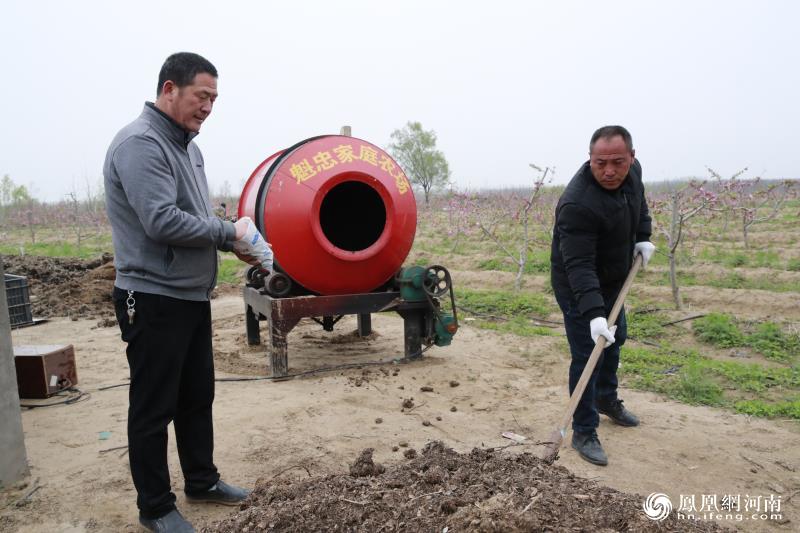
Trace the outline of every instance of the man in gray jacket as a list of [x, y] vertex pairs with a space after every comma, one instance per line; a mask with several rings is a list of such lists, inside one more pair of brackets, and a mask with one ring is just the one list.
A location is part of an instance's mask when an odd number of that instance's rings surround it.
[[140, 116], [117, 134], [108, 150], [104, 165], [105, 192], [115, 254], [116, 277], [113, 298], [131, 372], [128, 421], [129, 456], [133, 481], [138, 493], [139, 521], [152, 531], [195, 531], [176, 509], [167, 463], [167, 425], [173, 422], [187, 500], [235, 505], [247, 497], [247, 491], [222, 482], [213, 461], [213, 422], [214, 376], [209, 295], [216, 283], [218, 248], [228, 250], [246, 233], [247, 219], [233, 223], [216, 218], [211, 210], [202, 154], [193, 140], [211, 112], [217, 94], [217, 72], [213, 64], [195, 53], [175, 53], [166, 60], [159, 74], [156, 103], [147, 102]]

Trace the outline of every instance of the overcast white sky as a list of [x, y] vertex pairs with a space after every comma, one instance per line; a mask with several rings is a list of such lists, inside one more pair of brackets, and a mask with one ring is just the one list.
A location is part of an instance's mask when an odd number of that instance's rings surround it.
[[80, 192], [99, 183], [106, 149], [115, 132], [138, 115], [145, 100], [154, 100], [158, 70], [166, 56], [175, 51], [194, 51], [207, 57], [218, 67], [220, 96], [197, 141], [204, 152], [211, 189], [218, 190], [226, 179], [237, 192], [251, 171], [271, 153], [310, 136], [337, 132], [342, 124], [352, 125], [354, 135], [385, 147], [391, 132], [413, 119], [438, 133], [438, 145], [450, 163], [455, 184], [461, 188], [520, 186], [531, 182], [530, 162], [557, 167], [557, 182], [566, 182], [587, 156], [589, 135], [599, 126], [615, 122], [630, 128], [647, 181], [706, 174], [705, 164], [727, 176], [744, 166], [767, 178], [800, 177], [800, 152], [797, 129], [800, 124], [800, 2], [789, 1], [482, 1], [410, 1], [152, 2], [4, 0], [0, 9], [0, 88], [0, 172], [29, 187], [38, 199], [59, 200], [74, 186]]

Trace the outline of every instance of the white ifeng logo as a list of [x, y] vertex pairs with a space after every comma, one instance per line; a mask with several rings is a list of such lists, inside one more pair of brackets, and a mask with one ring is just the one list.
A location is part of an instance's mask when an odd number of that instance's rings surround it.
[[672, 510], [673, 506], [671, 501], [667, 495], [660, 493], [651, 493], [644, 502], [643, 509], [648, 518], [655, 521], [660, 521], [666, 518]]

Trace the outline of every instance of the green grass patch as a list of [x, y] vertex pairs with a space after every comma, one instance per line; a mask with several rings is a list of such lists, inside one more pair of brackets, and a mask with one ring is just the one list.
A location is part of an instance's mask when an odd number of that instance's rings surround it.
[[486, 315], [491, 315], [508, 318], [527, 315], [546, 316], [552, 311], [552, 305], [549, 300], [539, 293], [516, 292], [499, 290], [477, 290], [462, 288], [455, 288], [455, 296], [457, 305], [477, 314]]
[[244, 275], [249, 265], [232, 256], [234, 255], [226, 252], [221, 254], [222, 259], [218, 270], [217, 283], [240, 284], [244, 284]]
[[476, 315], [477, 320], [472, 323], [480, 328], [515, 334], [521, 336], [552, 335], [557, 333], [551, 328], [539, 326], [531, 321], [531, 316], [540, 317], [549, 315], [553, 307], [549, 299], [538, 293], [532, 293], [492, 290], [476, 290], [457, 288], [455, 292], [456, 304], [463, 315]]
[[[642, 278], [649, 284], [664, 286], [670, 286], [669, 270], [665, 270], [659, 273], [657, 272], [644, 270]], [[695, 274], [678, 269], [676, 273], [679, 286], [689, 286], [701, 284]]]
[[768, 359], [789, 362], [800, 356], [800, 335], [784, 333], [779, 325], [773, 322], [763, 322], [754, 325], [749, 332], [743, 331], [730, 315], [719, 313], [712, 313], [694, 321], [693, 326], [694, 333], [699, 340], [721, 348], [742, 347], [749, 347], [760, 353]]
[[665, 328], [661, 325], [665, 320], [663, 316], [655, 312], [639, 312], [634, 309], [626, 310], [627, 332], [629, 337], [636, 339], [657, 339], [663, 336], [665, 332]]
[[697, 405], [720, 406], [723, 404], [723, 388], [706, 372], [706, 368], [701, 361], [692, 361], [683, 368], [673, 388], [673, 395], [686, 403]]
[[[800, 292], [800, 281], [791, 280], [787, 281], [778, 280], [768, 277], [750, 278], [739, 272], [731, 272], [721, 278], [708, 275], [700, 276], [696, 273], [683, 270], [677, 270], [678, 286], [707, 286], [731, 289], [753, 289], [774, 292]], [[653, 285], [666, 286], [670, 285], [669, 272], [666, 270], [660, 273], [648, 274], [646, 270], [642, 278]]]
[[621, 364], [619, 374], [628, 377], [628, 385], [637, 389], [651, 391], [669, 395], [678, 369], [688, 363], [695, 354], [681, 352], [677, 354], [659, 348], [658, 352], [645, 348], [626, 345], [621, 348]]
[[747, 336], [747, 344], [769, 359], [788, 361], [796, 358], [800, 353], [800, 336], [787, 334], [776, 324], [771, 322], [765, 322], [757, 325], [755, 330], [751, 334]]
[[552, 328], [534, 325], [531, 320], [524, 317], [518, 316], [506, 321], [477, 320], [473, 324], [483, 329], [487, 329], [507, 333], [511, 333], [522, 337], [541, 336], [553, 336], [559, 333]]
[[772, 403], [768, 403], [761, 400], [742, 400], [734, 403], [734, 409], [739, 413], [768, 418], [782, 417], [786, 417], [794, 419], [800, 419], [800, 396], [792, 400], [783, 401]]
[[729, 272], [726, 276], [708, 280], [708, 285], [711, 286], [721, 288], [740, 289], [745, 288], [748, 279], [739, 272]]
[[413, 246], [416, 251], [423, 252], [438, 256], [447, 255], [469, 255], [485, 253], [485, 245], [480, 242], [475, 240], [469, 235], [461, 234], [457, 236], [448, 234], [434, 227], [430, 226], [426, 228], [419, 228]]
[[693, 329], [696, 336], [701, 341], [723, 348], [736, 347], [744, 345], [745, 336], [734, 322], [731, 316], [719, 313], [712, 313], [693, 321]]
[[768, 417], [781, 416], [800, 419], [800, 410], [797, 403], [800, 391], [800, 369], [796, 367], [790, 368], [767, 368], [760, 365], [718, 360], [699, 355], [696, 351], [666, 348], [651, 349], [626, 345], [622, 347], [620, 375], [624, 377], [626, 384], [633, 388], [656, 392], [685, 403], [721, 407], [752, 415]]
[[796, 368], [769, 368], [753, 363], [740, 363], [733, 361], [724, 361], [709, 359], [704, 364], [710, 371], [724, 378], [738, 389], [743, 391], [760, 393], [776, 387], [800, 389], [800, 370]]
[[720, 288], [743, 289], [754, 289], [775, 292], [800, 292], [800, 282], [796, 281], [781, 281], [775, 280], [769, 277], [749, 278], [738, 272], [732, 272], [723, 277], [708, 280], [707, 285]]
[[747, 265], [753, 267], [760, 267], [778, 269], [782, 269], [783, 265], [783, 262], [779, 253], [772, 250], [758, 250], [748, 252], [746, 256], [748, 258]]
[[722, 265], [733, 268], [738, 267], [758, 267], [778, 269], [783, 269], [784, 265], [780, 256], [776, 251], [770, 250], [729, 250], [719, 247], [705, 247], [699, 253], [697, 257], [703, 261]]
[[71, 241], [45, 242], [30, 244], [19, 245], [3, 243], [0, 247], [0, 253], [7, 256], [24, 254], [29, 255], [49, 257], [65, 257], [85, 259], [93, 259], [105, 252], [111, 252], [113, 248], [110, 237], [108, 238], [88, 238], [82, 242], [80, 247], [76, 243]]
[[742, 253], [735, 253], [729, 257], [725, 264], [730, 267], [739, 267], [744, 266], [748, 264], [748, 260], [747, 256]]
[[[550, 273], [550, 254], [549, 250], [538, 250], [529, 253], [523, 273], [530, 274]], [[517, 264], [511, 261], [508, 256], [485, 259], [478, 264], [479, 270], [491, 270], [513, 272], [517, 272], [519, 268]]]

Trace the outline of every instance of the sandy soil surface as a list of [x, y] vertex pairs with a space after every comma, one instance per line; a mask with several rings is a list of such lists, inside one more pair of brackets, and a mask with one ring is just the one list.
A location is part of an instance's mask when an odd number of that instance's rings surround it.
[[[529, 445], [502, 449], [494, 455], [539, 454], [544, 450], [532, 442], [546, 440], [566, 407], [567, 346], [564, 337], [522, 338], [474, 329], [466, 321], [451, 347], [430, 349], [423, 359], [409, 364], [391, 363], [402, 354], [402, 319], [388, 314], [373, 317], [374, 334], [365, 340], [354, 336], [355, 318], [346, 316], [330, 334], [311, 321], [302, 321], [289, 337], [290, 373], [349, 363], [391, 362], [309, 375], [287, 381], [218, 382], [215, 406], [216, 460], [225, 481], [259, 489], [261, 497], [270, 487], [346, 473], [364, 448], [374, 448], [373, 458], [394, 474], [411, 461], [404, 452], [411, 449], [421, 452], [434, 439], [464, 455], [474, 448], [504, 447], [511, 442], [500, 435], [507, 430], [527, 437]], [[99, 388], [124, 383], [129, 373], [118, 329], [97, 318], [55, 318], [48, 323], [13, 331], [13, 344], [74, 344], [81, 388], [92, 396], [71, 405], [24, 410], [23, 417], [31, 475], [27, 482], [0, 494], [0, 530], [28, 532], [139, 531], [133, 486], [129, 477], [126, 450], [127, 387]], [[557, 464], [599, 486], [639, 495], [630, 501], [642, 502], [652, 492], [666, 493], [676, 505], [682, 495], [753, 495], [782, 497], [783, 523], [761, 521], [719, 522], [743, 530], [792, 531], [800, 524], [800, 429], [796, 422], [756, 419], [719, 410], [675, 403], [653, 394], [621, 390], [625, 404], [643, 419], [640, 428], [620, 428], [603, 419], [598, 432], [611, 461], [607, 468], [583, 462], [570, 447], [563, 448]], [[218, 377], [268, 375], [266, 348], [246, 346], [242, 297], [226, 293], [212, 302]], [[237, 510], [185, 502], [177, 457], [172, 440], [169, 458], [179, 508], [198, 526], [215, 527]], [[704, 299], [690, 287], [685, 293], [690, 304]], [[725, 299], [725, 291], [714, 291], [715, 306]], [[782, 302], [763, 303], [764, 314]], [[413, 407], [402, 407], [411, 398]]]
[[[647, 394], [625, 391], [626, 403], [645, 419], [641, 429], [622, 429], [603, 422], [599, 432], [613, 463], [607, 468], [593, 467], [564, 447], [558, 468], [542, 465], [536, 457], [565, 406], [566, 342], [560, 337], [519, 338], [469, 328], [469, 319], [451, 348], [430, 350], [422, 361], [401, 364], [402, 322], [394, 314], [374, 317], [375, 333], [364, 340], [355, 335], [353, 317], [341, 321], [334, 333], [326, 333], [310, 320], [301, 323], [290, 336], [290, 372], [299, 373], [340, 366], [336, 370], [309, 374], [291, 381], [220, 381], [215, 405], [218, 463], [227, 481], [257, 488], [254, 497], [239, 514], [226, 508], [188, 506], [180, 493], [179, 469], [173, 449], [170, 458], [179, 506], [194, 523], [208, 531], [330, 529], [332, 524], [416, 531], [442, 528], [492, 531], [562, 529], [592, 524], [593, 528], [636, 531], [653, 529], [639, 507], [646, 494], [664, 491], [676, 503], [686, 495], [778, 496], [783, 499], [783, 519], [777, 522], [721, 520], [722, 524], [748, 530], [792, 529], [797, 519], [792, 502], [799, 488], [796, 423], [750, 419], [717, 410], [685, 406]], [[125, 447], [127, 367], [108, 299], [114, 267], [105, 257], [93, 262], [20, 257], [5, 266], [29, 278], [35, 317], [52, 317], [52, 323], [14, 331], [14, 344], [70, 343], [76, 346], [81, 389], [89, 393], [76, 404], [25, 411], [24, 418], [32, 475], [27, 481], [0, 494], [0, 531], [138, 531]], [[222, 287], [213, 303], [218, 378], [268, 376], [265, 346], [246, 346], [241, 300], [236, 287]], [[800, 313], [791, 294], [698, 287], [685, 288], [686, 313], [747, 308], [748, 316], [797, 324]], [[467, 286], [506, 288], [513, 283], [513, 273], [454, 271], [454, 276]], [[657, 301], [667, 298], [666, 287], [640, 286], [639, 296]], [[508, 430], [529, 437], [522, 445], [512, 447], [499, 434]], [[685, 530], [691, 525], [671, 518], [657, 525], [664, 531]], [[545, 291], [545, 276], [528, 276], [527, 290]], [[723, 358], [743, 356], [717, 350], [712, 356]], [[367, 468], [368, 482], [352, 473]], [[364, 448], [374, 449], [364, 462]]]

